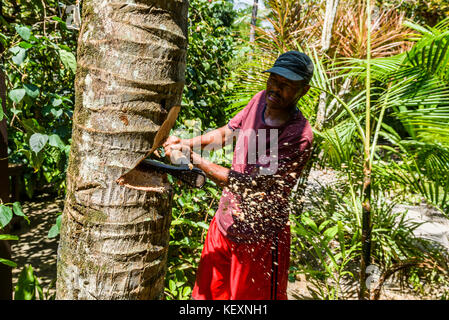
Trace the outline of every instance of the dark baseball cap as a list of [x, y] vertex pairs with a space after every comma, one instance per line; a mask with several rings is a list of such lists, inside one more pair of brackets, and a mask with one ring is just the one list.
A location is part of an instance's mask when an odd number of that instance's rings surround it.
[[305, 80], [308, 82], [310, 81], [313, 75], [314, 66], [312, 60], [305, 54], [301, 52], [295, 51], [288, 51], [278, 57], [273, 66], [274, 67], [262, 72], [274, 73], [293, 81]]

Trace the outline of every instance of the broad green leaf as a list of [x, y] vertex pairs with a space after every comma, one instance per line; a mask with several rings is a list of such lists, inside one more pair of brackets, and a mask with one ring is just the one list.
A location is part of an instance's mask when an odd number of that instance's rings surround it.
[[65, 20], [64, 22], [61, 18], [57, 17], [52, 17], [52, 20], [59, 21], [57, 22], [64, 23], [65, 25]]
[[28, 119], [24, 119], [23, 118], [22, 123], [27, 132], [31, 134], [36, 133], [45, 133], [45, 128], [41, 126], [35, 118], [30, 118]]
[[16, 115], [22, 112], [23, 111], [15, 108], [12, 108], [11, 111], [14, 115]]
[[14, 202], [13, 205], [13, 211], [15, 215], [19, 216], [24, 217], [24, 218], [28, 223], [29, 225], [30, 221], [29, 219], [23, 212], [21, 206], [19, 202]]
[[52, 104], [52, 106], [56, 107], [62, 104], [62, 99], [57, 98], [53, 98], [51, 102]]
[[53, 238], [59, 235], [61, 226], [62, 214], [61, 214], [56, 218], [56, 222], [50, 229], [47, 236], [49, 238]]
[[58, 118], [63, 114], [63, 110], [62, 109], [58, 109], [52, 108], [50, 111], [52, 115], [56, 118]]
[[313, 231], [318, 232], [320, 231], [318, 229], [315, 222], [311, 219], [309, 217], [303, 216], [302, 219], [303, 223], [310, 227]]
[[328, 224], [332, 222], [331, 220], [325, 220], [323, 223], [322, 222], [318, 228], [319, 231], [321, 232]]
[[28, 49], [33, 47], [34, 46], [30, 43], [23, 41], [19, 43], [19, 45], [21, 48]]
[[0, 258], [0, 263], [2, 263], [3, 264], [14, 268], [17, 267], [17, 264], [14, 262], [10, 260], [2, 258]]
[[191, 292], [192, 291], [190, 287], [184, 287], [183, 292], [182, 290], [182, 295], [185, 297], [189, 296]]
[[13, 213], [10, 207], [4, 205], [0, 205], [0, 227], [3, 228], [10, 222], [13, 216]]
[[15, 294], [14, 295], [14, 300], [36, 300], [36, 290], [40, 287], [35, 276], [34, 275], [32, 266], [25, 266], [22, 270], [19, 276], [18, 282], [14, 290]]
[[31, 31], [28, 27], [24, 26], [17, 26], [16, 24], [15, 28], [17, 33], [26, 41], [28, 41], [29, 40], [31, 35]]
[[13, 102], [18, 103], [22, 100], [26, 93], [25, 89], [21, 88], [17, 89], [15, 89], [10, 91], [8, 94], [8, 96]]
[[202, 221], [198, 222], [197, 221], [197, 226], [198, 226], [206, 230], [208, 230], [209, 226], [208, 224]]
[[58, 51], [61, 60], [65, 67], [73, 72], [74, 75], [76, 72], [76, 58], [71, 52], [61, 49]]
[[48, 141], [49, 139], [48, 135], [43, 134], [39, 133], [34, 133], [30, 138], [29, 144], [30, 142], [30, 147], [35, 153], [39, 153], [44, 147]]
[[9, 51], [13, 53], [12, 60], [15, 64], [20, 66], [24, 61], [26, 57], [26, 49], [23, 48], [18, 46], [16, 46], [9, 49]]
[[62, 212], [56, 219], [56, 225], [59, 227], [57, 228], [61, 228], [62, 216]]
[[39, 93], [40, 92], [38, 87], [32, 84], [24, 84], [24, 88], [26, 92], [27, 95], [34, 99], [38, 97]]
[[309, 234], [305, 228], [301, 225], [300, 224], [296, 224], [293, 228], [293, 230], [296, 234], [300, 236], [307, 237], [309, 236]]
[[50, 135], [49, 138], [48, 142], [50, 146], [56, 147], [62, 150], [66, 149], [65, 148], [65, 145], [58, 135], [56, 134], [52, 134], [54, 135]]
[[59, 227], [56, 224], [52, 226], [48, 232], [48, 233], [47, 237], [49, 238], [53, 238], [59, 235], [60, 231]]
[[323, 234], [327, 239], [333, 239], [337, 233], [338, 231], [338, 225], [337, 225], [335, 226], [334, 226], [325, 230]]
[[14, 202], [13, 204], [13, 208], [14, 214], [16, 214], [18, 216], [25, 216], [25, 215], [22, 210], [21, 206], [19, 202]]
[[17, 240], [19, 239], [18, 236], [14, 235], [6, 234], [0, 234], [0, 240]]
[[64, 147], [64, 151], [66, 154], [68, 158], [69, 155], [71, 146], [72, 145], [68, 144]]
[[173, 280], [169, 280], [169, 287], [171, 292], [175, 292], [176, 290], [176, 285], [174, 281]]

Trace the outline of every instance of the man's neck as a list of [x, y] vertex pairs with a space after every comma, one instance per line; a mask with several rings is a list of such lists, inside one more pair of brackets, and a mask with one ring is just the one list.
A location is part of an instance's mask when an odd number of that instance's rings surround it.
[[292, 106], [288, 109], [279, 109], [269, 108], [268, 105], [265, 109], [264, 118], [266, 124], [272, 126], [280, 126], [284, 124], [290, 120], [293, 116], [294, 115], [296, 110], [296, 106]]

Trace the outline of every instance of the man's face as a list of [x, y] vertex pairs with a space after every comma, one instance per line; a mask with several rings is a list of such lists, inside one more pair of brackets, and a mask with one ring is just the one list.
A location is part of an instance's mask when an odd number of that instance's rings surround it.
[[306, 84], [304, 80], [296, 81], [289, 80], [279, 75], [271, 73], [267, 81], [267, 87], [266, 91], [267, 95], [267, 107], [275, 109], [288, 109], [295, 105], [302, 96], [308, 91], [310, 87]]

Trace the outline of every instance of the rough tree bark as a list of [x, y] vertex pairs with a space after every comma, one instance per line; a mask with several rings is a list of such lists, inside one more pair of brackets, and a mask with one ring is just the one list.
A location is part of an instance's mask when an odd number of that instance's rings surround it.
[[187, 40], [187, 22], [188, 0], [83, 0], [82, 21], [78, 42], [78, 59], [75, 89], [75, 105], [72, 144], [67, 175], [67, 191], [61, 229], [58, 253], [57, 282], [57, 299], [159, 299], [163, 293], [171, 214], [172, 190], [164, 175], [157, 178], [161, 192], [146, 192], [125, 188], [115, 183], [116, 179], [131, 168], [135, 161], [150, 149], [155, 135], [171, 107], [180, 104], [183, 89]]

